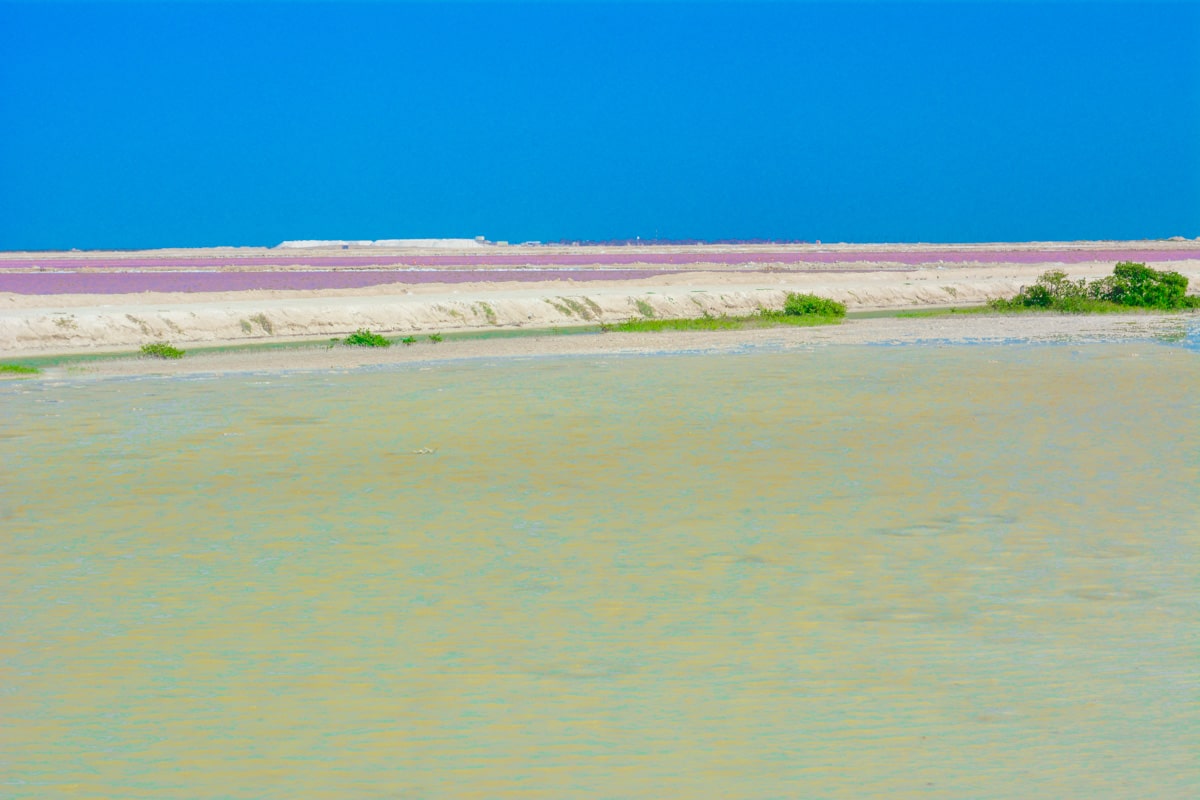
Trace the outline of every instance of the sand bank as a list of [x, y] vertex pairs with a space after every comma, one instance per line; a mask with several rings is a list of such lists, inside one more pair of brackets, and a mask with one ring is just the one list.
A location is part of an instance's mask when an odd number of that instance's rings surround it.
[[[812, 292], [844, 302], [851, 311], [981, 304], [992, 298], [1012, 295], [1048, 269], [1062, 269], [1075, 278], [1094, 278], [1110, 273], [1115, 260], [1138, 260], [1180, 272], [1200, 287], [1200, 248], [1193, 242], [1091, 242], [943, 245], [701, 245], [637, 247], [484, 247], [473, 242], [460, 248], [369, 248], [368, 262], [393, 259], [392, 266], [363, 266], [361, 251], [234, 248], [129, 252], [0, 253], [0, 358], [133, 350], [152, 341], [167, 341], [184, 348], [340, 337], [362, 327], [393, 336], [501, 329], [538, 329], [615, 322], [646, 316], [742, 315], [781, 306], [788, 292]], [[936, 327], [928, 320], [911, 322], [922, 331]], [[1088, 326], [1094, 323], [1075, 320], [1051, 325]], [[62, 293], [82, 286], [83, 293]]]
[[179, 361], [135, 357], [78, 362], [44, 369], [44, 377], [175, 375], [302, 370], [343, 370], [369, 366], [450, 362], [466, 359], [500, 360], [553, 356], [647, 355], [657, 353], [682, 352], [719, 354], [752, 351], [771, 352], [843, 345], [893, 345], [927, 343], [1004, 343], [1144, 341], [1194, 336], [1200, 331], [1200, 313], [1084, 316], [1054, 315], [954, 315], [931, 318], [888, 317], [849, 319], [839, 325], [703, 332], [549, 334], [481, 339], [450, 339], [434, 344], [425, 337], [412, 346], [395, 345], [385, 349], [334, 346], [327, 342], [313, 342], [288, 348], [227, 350], [217, 352], [193, 351]]
[[[853, 310], [981, 304], [994, 297], [1010, 296], [1047, 269], [1045, 264], [1006, 264], [988, 266], [924, 267], [907, 270], [735, 272], [694, 271], [628, 280], [388, 284], [364, 288], [303, 291], [184, 292], [111, 295], [48, 295], [0, 294], [0, 356], [12, 357], [134, 349], [150, 341], [167, 340], [181, 347], [342, 336], [359, 328], [395, 335], [507, 328], [546, 328], [602, 322], [616, 322], [647, 315], [670, 317], [752, 313], [763, 307], [780, 307], [787, 292], [812, 292], [842, 301]], [[1111, 272], [1111, 263], [1069, 265], [1067, 272], [1076, 277], [1096, 277]], [[1171, 264], [1196, 284], [1200, 284], [1200, 260]]]

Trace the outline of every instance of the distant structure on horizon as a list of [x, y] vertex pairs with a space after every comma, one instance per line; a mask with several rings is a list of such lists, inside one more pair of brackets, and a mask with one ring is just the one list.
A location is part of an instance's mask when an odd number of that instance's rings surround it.
[[393, 239], [371, 240], [289, 240], [276, 245], [275, 249], [346, 249], [363, 247], [370, 248], [457, 249], [491, 246], [484, 236], [478, 236], [472, 239], [460, 238], [430, 239]]
[[[492, 241], [483, 236], [477, 236], [472, 239], [462, 238], [428, 238], [365, 240], [288, 240], [276, 245], [274, 249], [341, 249], [346, 250], [358, 248], [423, 249], [438, 249], [457, 250], [510, 245], [507, 240]], [[753, 245], [786, 245], [811, 244], [806, 240], [753, 238], [743, 239], [717, 239], [709, 240], [689, 238], [672, 239], [668, 238], [634, 239], [580, 240], [565, 239], [548, 243], [555, 246], [604, 246], [608, 247], [641, 246]], [[522, 246], [534, 247], [548, 244], [540, 240], [521, 241]], [[821, 244], [819, 239], [814, 244]]]

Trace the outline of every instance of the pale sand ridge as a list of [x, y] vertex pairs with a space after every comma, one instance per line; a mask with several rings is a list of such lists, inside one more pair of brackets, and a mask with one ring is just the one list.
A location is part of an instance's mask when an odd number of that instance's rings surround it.
[[[992, 298], [1010, 296], [1048, 269], [1061, 268], [1074, 278], [1094, 278], [1111, 273], [1112, 261], [1060, 265], [1053, 262], [933, 265], [900, 268], [855, 260], [871, 248], [859, 246], [831, 269], [783, 265], [717, 271], [694, 267], [681, 272], [626, 280], [560, 280], [453, 283], [393, 283], [362, 288], [295, 291], [182, 292], [99, 295], [30, 295], [0, 292], [0, 356], [10, 357], [135, 349], [148, 342], [166, 340], [182, 347], [340, 336], [360, 328], [391, 335], [506, 328], [549, 328], [600, 322], [618, 322], [652, 313], [655, 317], [750, 314], [762, 308], [779, 308], [788, 292], [812, 292], [844, 302], [850, 310], [981, 304]], [[1157, 266], [1179, 271], [1200, 287], [1200, 259], [1165, 261]], [[978, 245], [987, 256], [1000, 259], [1021, 249], [1009, 244], [1004, 251]], [[198, 251], [172, 251], [182, 258]], [[1128, 247], [1146, 249], [1148, 243], [1131, 243]]]

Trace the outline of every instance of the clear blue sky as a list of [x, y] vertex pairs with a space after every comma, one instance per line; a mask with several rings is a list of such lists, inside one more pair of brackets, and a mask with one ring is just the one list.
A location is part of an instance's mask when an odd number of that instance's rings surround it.
[[369, 238], [486, 235], [493, 239], [764, 238], [834, 241], [949, 241], [1200, 236], [1200, 4], [1168, 3], [478, 3], [0, 2], [0, 249], [93, 248], [273, 244], [288, 238]]

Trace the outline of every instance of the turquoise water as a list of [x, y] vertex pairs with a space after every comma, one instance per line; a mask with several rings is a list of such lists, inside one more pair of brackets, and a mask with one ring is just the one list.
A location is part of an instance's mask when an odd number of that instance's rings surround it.
[[833, 348], [797, 353], [507, 361], [354, 372], [131, 380], [10, 381], [0, 384], [0, 796], [16, 798], [689, 797], [1179, 798], [1200, 795], [1198, 546], [1200, 521], [1200, 357], [1185, 348], [1138, 345]]

